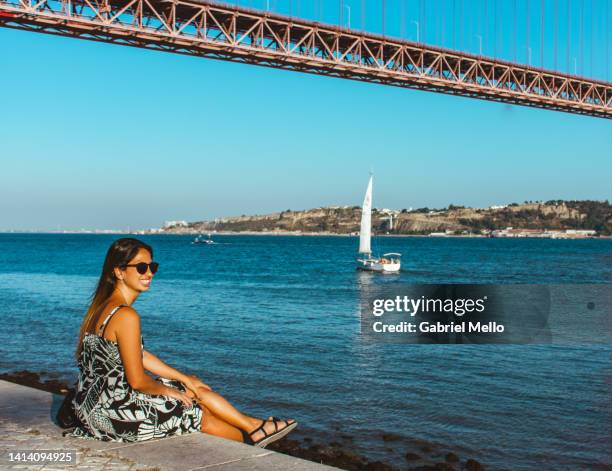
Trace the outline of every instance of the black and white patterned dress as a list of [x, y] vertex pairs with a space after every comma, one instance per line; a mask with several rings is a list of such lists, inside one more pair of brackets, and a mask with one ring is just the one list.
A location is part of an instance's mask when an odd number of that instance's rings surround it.
[[[84, 337], [82, 351], [78, 360], [79, 375], [76, 393], [73, 403], [78, 417], [83, 425], [74, 429], [72, 435], [78, 437], [108, 441], [134, 442], [200, 431], [202, 420], [202, 410], [195, 404], [187, 408], [180, 400], [165, 396], [144, 394], [131, 388], [127, 381], [117, 344], [103, 337], [104, 330], [109, 320], [123, 305], [113, 309], [101, 326], [99, 335], [87, 333]], [[185, 391], [184, 387], [180, 382], [158, 377], [163, 384]], [[141, 336], [141, 347], [145, 348]]]

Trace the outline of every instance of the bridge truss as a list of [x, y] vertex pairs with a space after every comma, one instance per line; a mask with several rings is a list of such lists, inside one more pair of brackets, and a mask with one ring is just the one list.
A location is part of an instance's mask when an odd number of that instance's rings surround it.
[[268, 13], [198, 0], [0, 0], [0, 26], [204, 57], [233, 61], [409, 88], [418, 89], [612, 119], [612, 83], [585, 78], [396, 39]]

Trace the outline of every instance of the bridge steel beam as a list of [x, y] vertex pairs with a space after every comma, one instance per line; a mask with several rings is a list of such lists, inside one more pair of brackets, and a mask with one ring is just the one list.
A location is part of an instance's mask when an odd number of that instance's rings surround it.
[[199, 0], [0, 0], [0, 26], [218, 59], [430, 91], [612, 119], [612, 82], [599, 81], [424, 45], [411, 42], [253, 10]]

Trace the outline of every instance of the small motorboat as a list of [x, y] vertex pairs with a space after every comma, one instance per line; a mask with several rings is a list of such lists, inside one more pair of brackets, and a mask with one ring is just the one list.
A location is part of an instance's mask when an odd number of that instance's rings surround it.
[[202, 235], [199, 235], [190, 243], [195, 244], [199, 244], [212, 245], [217, 243], [211, 238], [211, 234], [208, 234], [208, 238], [204, 239]]

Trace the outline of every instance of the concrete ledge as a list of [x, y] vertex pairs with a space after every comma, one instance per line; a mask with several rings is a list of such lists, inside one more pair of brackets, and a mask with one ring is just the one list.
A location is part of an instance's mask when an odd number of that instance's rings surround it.
[[[106, 442], [68, 437], [62, 437], [62, 429], [54, 423], [55, 415], [64, 397], [35, 389], [0, 380], [0, 469], [36, 469], [141, 470], [175, 470], [179, 471], [196, 470], [275, 470], [320, 471], [334, 468], [270, 451], [200, 433], [134, 443]], [[8, 452], [16, 450], [77, 450], [77, 464], [68, 466], [8, 463]]]

